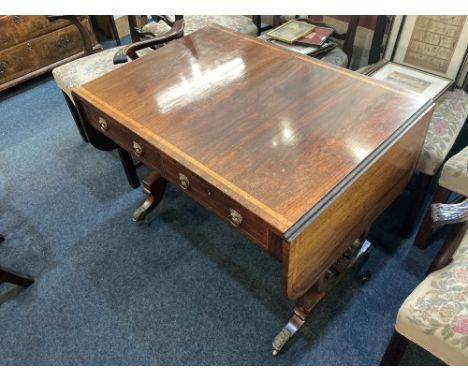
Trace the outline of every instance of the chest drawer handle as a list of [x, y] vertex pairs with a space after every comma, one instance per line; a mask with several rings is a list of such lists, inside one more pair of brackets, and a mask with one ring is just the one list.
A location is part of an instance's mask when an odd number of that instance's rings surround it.
[[59, 38], [56, 43], [59, 48], [64, 48], [68, 46], [71, 42], [71, 39], [67, 36], [63, 36]]
[[180, 173], [179, 172], [179, 176], [180, 186], [185, 190], [187, 190], [189, 188], [190, 184], [189, 179], [184, 174]]
[[0, 76], [4, 75], [5, 73], [6, 75], [6, 69], [7, 67], [5, 62], [0, 62]]
[[19, 24], [21, 22], [22, 18], [22, 17], [17, 15], [13, 17], [14, 22], [17, 24]]
[[134, 141], [133, 142], [133, 148], [134, 154], [138, 157], [142, 155], [143, 154], [143, 150], [142, 146], [138, 143]]
[[243, 219], [242, 215], [237, 211], [231, 208], [229, 210], [230, 216], [230, 220], [232, 225], [236, 227], [240, 226], [241, 222], [242, 224]]
[[109, 127], [108, 126], [107, 122], [103, 117], [99, 117], [99, 121], [98, 122], [101, 130], [103, 131], [107, 131]]

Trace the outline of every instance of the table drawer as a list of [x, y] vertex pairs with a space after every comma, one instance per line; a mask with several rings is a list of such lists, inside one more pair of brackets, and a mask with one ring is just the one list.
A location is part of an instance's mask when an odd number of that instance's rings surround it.
[[160, 157], [159, 152], [148, 145], [137, 136], [123, 127], [116, 121], [95, 108], [86, 103], [80, 103], [80, 108], [88, 124], [98, 130], [114, 142], [150, 167], [160, 168]]
[[217, 189], [210, 185], [200, 177], [165, 155], [161, 153], [161, 164], [160, 171], [165, 178], [175, 184], [194, 199], [213, 212], [223, 220], [247, 236], [263, 248], [268, 250], [268, 227], [265, 222]]
[[217, 189], [210, 185], [200, 177], [153, 147], [111, 118], [89, 104], [76, 99], [77, 103], [81, 113], [90, 125], [101, 132], [127, 151], [135, 155], [145, 164], [160, 171], [163, 177], [176, 185], [198, 202], [262, 247], [263, 249], [268, 250], [269, 228], [265, 222]]

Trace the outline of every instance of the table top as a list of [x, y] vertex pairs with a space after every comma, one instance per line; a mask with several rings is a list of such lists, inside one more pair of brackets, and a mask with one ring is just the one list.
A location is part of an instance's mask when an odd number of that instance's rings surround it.
[[92, 103], [146, 141], [188, 168], [259, 216], [287, 238], [317, 212], [389, 146], [402, 129], [419, 116], [430, 104], [429, 99], [367, 77], [264, 42], [260, 39], [236, 33], [217, 25], [210, 25], [74, 90], [80, 97]]

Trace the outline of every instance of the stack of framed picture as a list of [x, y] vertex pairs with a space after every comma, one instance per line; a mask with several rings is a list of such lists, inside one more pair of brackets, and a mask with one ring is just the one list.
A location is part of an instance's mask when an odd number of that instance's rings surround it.
[[449, 88], [455, 85], [466, 89], [468, 81], [467, 77], [468, 67], [467, 59], [468, 35], [468, 16], [441, 16], [395, 16], [383, 60], [372, 67], [366, 74], [374, 78], [395, 84], [399, 86], [427, 96], [435, 100]]

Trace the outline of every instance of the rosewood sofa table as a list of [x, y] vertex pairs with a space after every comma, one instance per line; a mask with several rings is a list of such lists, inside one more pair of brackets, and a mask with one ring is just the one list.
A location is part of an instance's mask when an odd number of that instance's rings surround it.
[[302, 325], [313, 308], [322, 298], [334, 279], [367, 248], [365, 237], [372, 222], [404, 189], [413, 174], [425, 136], [433, 105], [428, 99], [367, 77], [266, 43], [259, 39], [235, 33], [217, 25], [211, 25], [75, 89], [73, 94], [82, 122], [92, 126], [102, 140], [111, 140], [138, 157], [155, 172], [145, 181], [146, 202], [136, 211], [136, 220], [155, 207], [162, 198], [167, 180], [175, 185], [282, 263], [282, 289], [286, 297], [297, 302], [292, 317], [273, 341], [273, 355], [277, 354]]

